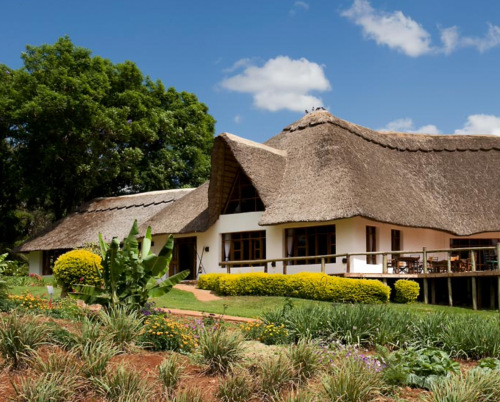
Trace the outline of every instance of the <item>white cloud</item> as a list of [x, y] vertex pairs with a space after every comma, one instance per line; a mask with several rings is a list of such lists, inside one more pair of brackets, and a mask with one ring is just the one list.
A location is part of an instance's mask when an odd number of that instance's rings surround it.
[[409, 133], [432, 134], [441, 134], [440, 130], [434, 125], [425, 125], [417, 129], [415, 127], [413, 120], [410, 118], [401, 118], [393, 121], [389, 123], [384, 127], [376, 130], [382, 132], [405, 132]]
[[478, 114], [468, 116], [467, 121], [462, 129], [455, 130], [455, 134], [483, 134], [500, 135], [500, 117], [492, 115]]
[[350, 19], [356, 24], [361, 26], [365, 36], [376, 41], [380, 45], [384, 45], [413, 57], [417, 57], [432, 51], [430, 34], [418, 23], [411, 18], [406, 16], [400, 11], [395, 11], [391, 13], [378, 11], [373, 8], [367, 0], [354, 0], [352, 7], [341, 14]]
[[242, 116], [240, 115], [235, 115], [233, 119], [236, 124], [239, 124], [242, 120]]
[[246, 67], [252, 64], [253, 63], [253, 59], [249, 58], [244, 58], [237, 61], [230, 67], [223, 70], [224, 72], [229, 73], [230, 73], [241, 68]]
[[321, 98], [311, 95], [311, 91], [327, 91], [331, 89], [329, 81], [324, 75], [323, 66], [303, 58], [295, 60], [285, 56], [279, 56], [269, 60], [261, 67], [253, 65], [248, 66], [239, 74], [224, 79], [220, 84], [223, 88], [233, 91], [252, 94], [254, 103], [257, 108], [275, 112], [280, 110], [303, 111], [314, 106], [324, 106]]
[[488, 31], [483, 37], [477, 37], [461, 36], [458, 27], [440, 28], [440, 34], [441, 46], [431, 46], [431, 36], [422, 25], [408, 16], [404, 15], [402, 11], [384, 12], [373, 8], [368, 0], [354, 0], [353, 6], [340, 14], [348, 18], [358, 25], [362, 27], [364, 36], [370, 39], [375, 40], [377, 44], [387, 46], [412, 57], [417, 57], [427, 54], [450, 54], [460, 48], [473, 47], [482, 53], [500, 45], [500, 27], [490, 24]]
[[309, 10], [309, 4], [303, 1], [296, 1], [293, 6], [291, 10], [289, 12], [290, 15], [294, 15], [299, 11], [305, 11]]

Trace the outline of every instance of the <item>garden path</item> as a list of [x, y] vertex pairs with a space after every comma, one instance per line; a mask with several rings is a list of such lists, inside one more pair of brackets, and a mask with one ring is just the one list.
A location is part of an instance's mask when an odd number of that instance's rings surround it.
[[185, 310], [177, 309], [165, 308], [161, 308], [161, 310], [172, 315], [187, 317], [198, 318], [203, 318], [209, 316], [214, 316], [215, 318], [219, 318], [227, 322], [244, 323], [256, 321], [256, 319], [247, 318], [243, 317], [238, 317], [226, 315], [221, 315], [206, 313], [198, 311]]
[[193, 285], [183, 284], [178, 284], [173, 287], [176, 289], [186, 291], [193, 293], [198, 300], [204, 302], [213, 301], [223, 299], [220, 297], [215, 295], [212, 291], [195, 288], [197, 287]]

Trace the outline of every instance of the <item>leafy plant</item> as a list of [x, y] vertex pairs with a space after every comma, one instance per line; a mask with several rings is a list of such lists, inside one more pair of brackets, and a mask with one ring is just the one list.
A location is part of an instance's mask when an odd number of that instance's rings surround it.
[[496, 358], [485, 358], [478, 361], [477, 367], [493, 370], [500, 371], [500, 360]]
[[137, 308], [144, 306], [149, 297], [159, 297], [169, 292], [173, 286], [186, 278], [190, 274], [188, 269], [168, 278], [164, 278], [168, 271], [172, 255], [174, 243], [173, 236], [169, 236], [167, 241], [162, 248], [158, 256], [151, 252], [151, 228], [148, 227], [142, 243], [142, 248], [140, 252], [136, 237], [139, 233], [137, 224], [137, 220], [135, 220], [128, 236], [123, 242], [122, 248], [118, 239], [114, 237], [109, 246], [104, 242], [101, 234], [99, 234], [99, 242], [101, 249], [101, 254], [105, 256], [102, 262], [103, 270], [101, 271], [102, 287], [87, 285], [76, 286], [76, 290], [71, 296], [81, 299], [90, 304], [95, 303], [115, 307], [121, 304], [125, 304]]
[[427, 348], [418, 350], [409, 348], [405, 350], [399, 350], [389, 354], [388, 355], [386, 350], [380, 350], [385, 364], [384, 376], [388, 383], [396, 385], [405, 385], [413, 387], [430, 389], [431, 385], [442, 377], [445, 377], [459, 372], [459, 364], [451, 359], [447, 353], [440, 350]]
[[55, 374], [60, 373], [74, 377], [78, 376], [80, 369], [80, 365], [78, 361], [78, 355], [76, 351], [64, 352], [55, 350], [50, 352], [44, 359], [41, 354], [36, 353], [30, 361], [31, 368], [39, 375], [48, 374]]
[[246, 402], [252, 397], [253, 389], [252, 379], [247, 375], [249, 374], [238, 372], [240, 373], [235, 373], [227, 377], [219, 382], [217, 392], [217, 397], [220, 402]]
[[18, 368], [26, 358], [32, 356], [36, 348], [40, 346], [46, 342], [48, 330], [46, 325], [40, 324], [31, 317], [20, 317], [15, 313], [11, 313], [5, 318], [0, 320], [0, 353], [7, 363], [11, 364], [12, 368]]
[[140, 340], [144, 347], [157, 351], [169, 350], [184, 353], [190, 352], [199, 344], [191, 328], [170, 317], [163, 315], [153, 315], [147, 317], [140, 332]]
[[101, 287], [102, 281], [100, 271], [102, 269], [101, 262], [101, 257], [91, 252], [84, 250], [72, 250], [60, 256], [55, 262], [53, 270], [53, 274], [57, 284], [61, 286], [63, 297], [76, 285], [92, 285], [96, 287]]
[[168, 394], [172, 393], [177, 387], [179, 385], [184, 367], [182, 365], [178, 355], [173, 353], [167, 358], [162, 361], [158, 368], [159, 378], [161, 382]]
[[198, 358], [202, 363], [207, 365], [207, 370], [210, 374], [225, 373], [232, 371], [235, 365], [243, 360], [243, 347], [241, 335], [234, 332], [230, 332], [222, 329], [214, 330], [205, 328], [201, 332], [199, 337]]

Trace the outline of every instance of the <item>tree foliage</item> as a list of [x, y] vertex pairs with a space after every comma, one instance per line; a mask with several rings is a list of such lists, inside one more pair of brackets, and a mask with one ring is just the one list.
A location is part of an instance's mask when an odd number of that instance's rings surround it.
[[29, 210], [40, 208], [60, 219], [85, 201], [98, 196], [109, 196], [147, 191], [200, 185], [208, 178], [215, 120], [208, 113], [208, 108], [192, 94], [165, 88], [161, 81], [154, 81], [143, 74], [133, 62], [113, 63], [109, 60], [93, 55], [90, 50], [75, 46], [67, 36], [52, 45], [28, 46], [22, 56], [24, 66], [16, 71], [0, 64], [0, 146], [2, 178], [0, 189], [0, 212], [4, 220], [16, 221], [15, 211], [21, 209]]

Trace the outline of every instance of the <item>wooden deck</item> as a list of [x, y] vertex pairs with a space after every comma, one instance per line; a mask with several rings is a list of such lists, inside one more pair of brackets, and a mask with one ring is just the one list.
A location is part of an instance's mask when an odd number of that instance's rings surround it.
[[487, 271], [478, 271], [458, 272], [430, 273], [403, 274], [379, 273], [345, 273], [334, 276], [340, 276], [348, 278], [384, 279], [413, 279], [436, 278], [453, 278], [468, 277], [466, 278], [475, 277], [496, 277], [500, 276], [500, 271], [494, 270]]

